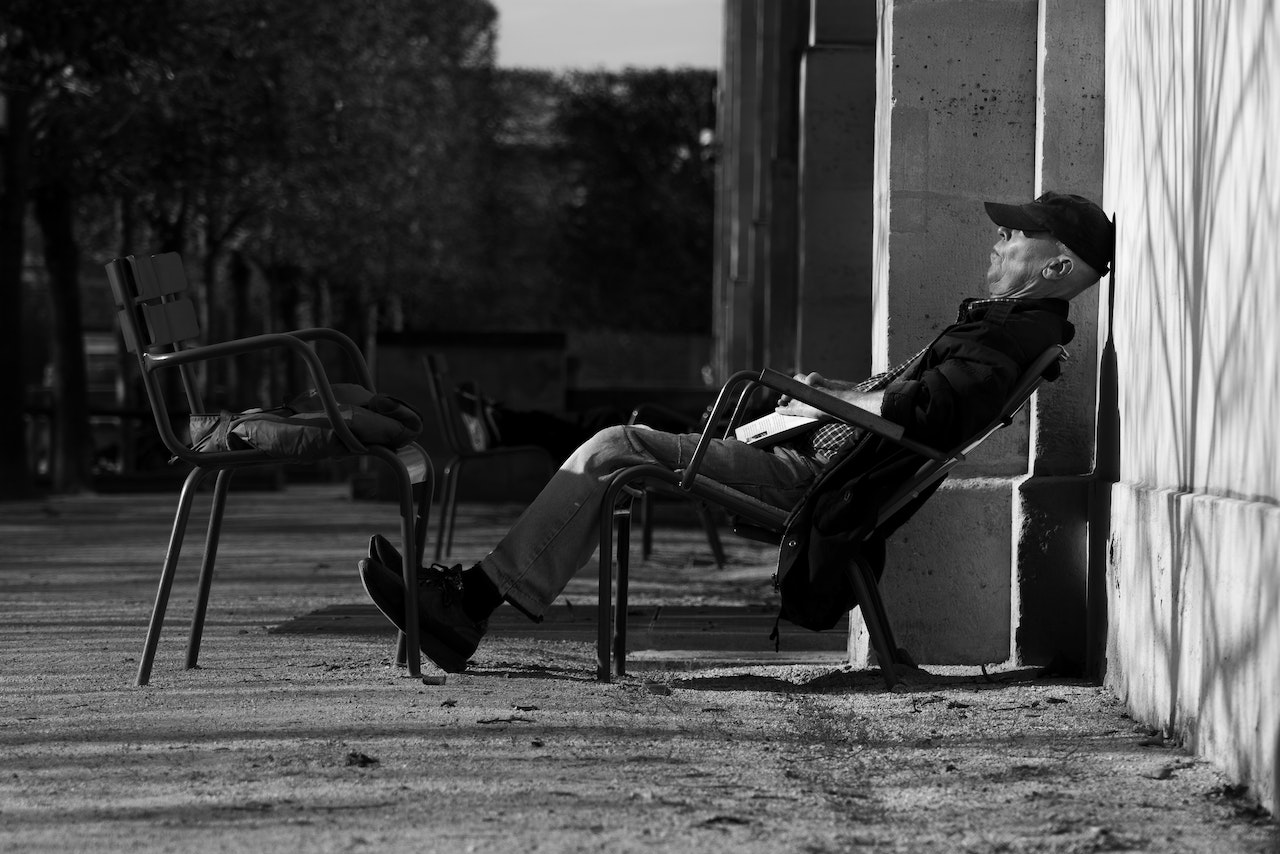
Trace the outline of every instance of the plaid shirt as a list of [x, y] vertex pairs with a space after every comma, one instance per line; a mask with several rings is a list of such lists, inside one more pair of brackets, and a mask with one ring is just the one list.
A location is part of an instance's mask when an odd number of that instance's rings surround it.
[[[842, 422], [836, 421], [822, 425], [799, 442], [799, 449], [825, 464], [837, 450], [847, 443], [861, 437], [865, 431]], [[982, 316], [1001, 323], [1018, 300], [1005, 298], [985, 299], [968, 299], [962, 302], [958, 311], [956, 323], [969, 322], [976, 310], [985, 309]], [[933, 341], [909, 358], [888, 371], [870, 377], [854, 386], [856, 392], [880, 391], [888, 387], [929, 350]]]

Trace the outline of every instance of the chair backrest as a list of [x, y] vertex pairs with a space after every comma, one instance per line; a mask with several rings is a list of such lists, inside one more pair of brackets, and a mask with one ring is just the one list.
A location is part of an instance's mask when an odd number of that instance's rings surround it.
[[422, 358], [428, 389], [439, 430], [451, 452], [458, 455], [474, 453], [476, 448], [470, 437], [457, 399], [456, 388], [450, 377], [446, 359], [440, 353], [427, 353]]
[[1045, 350], [1022, 374], [1009, 395], [999, 414], [982, 430], [953, 449], [944, 460], [927, 460], [912, 478], [883, 503], [879, 515], [879, 523], [885, 522], [921, 494], [924, 490], [944, 477], [995, 432], [1011, 424], [1016, 416], [1027, 404], [1035, 392], [1044, 381], [1058, 377], [1060, 363], [1067, 358], [1067, 351], [1059, 345], [1053, 345]]
[[[157, 365], [154, 355], [179, 351], [183, 343], [199, 336], [200, 330], [196, 310], [187, 293], [188, 284], [180, 256], [176, 252], [152, 256], [132, 256], [107, 262], [106, 269], [127, 351], [136, 354], [149, 402], [158, 420], [168, 414], [162, 390], [154, 372]], [[179, 367], [184, 392], [191, 412], [202, 412], [204, 408], [195, 374], [188, 364]]]

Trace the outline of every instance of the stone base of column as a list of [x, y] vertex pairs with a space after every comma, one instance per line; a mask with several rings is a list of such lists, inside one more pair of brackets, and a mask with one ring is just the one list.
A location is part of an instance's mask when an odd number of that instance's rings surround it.
[[1014, 548], [1017, 596], [1015, 601], [1014, 660], [1020, 664], [1050, 666], [1061, 675], [1084, 675], [1087, 658], [1088, 549], [1088, 509], [1091, 481], [1085, 476], [1029, 476], [1017, 482], [1014, 499]]
[[[929, 501], [889, 542], [885, 573], [880, 587], [898, 643], [920, 664], [972, 665], [1008, 662], [1011, 652], [1011, 517], [1015, 481], [1010, 478], [967, 478], [947, 480]], [[850, 621], [850, 661], [855, 666], [867, 666], [870, 659], [866, 629], [857, 610]]]

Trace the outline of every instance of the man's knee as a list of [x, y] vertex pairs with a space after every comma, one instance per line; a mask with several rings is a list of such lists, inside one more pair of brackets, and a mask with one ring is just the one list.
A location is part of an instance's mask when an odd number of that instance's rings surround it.
[[618, 425], [602, 429], [580, 446], [565, 464], [566, 468], [587, 472], [607, 471], [626, 463], [634, 456], [634, 445], [629, 437], [629, 432], [637, 428], [624, 425]]

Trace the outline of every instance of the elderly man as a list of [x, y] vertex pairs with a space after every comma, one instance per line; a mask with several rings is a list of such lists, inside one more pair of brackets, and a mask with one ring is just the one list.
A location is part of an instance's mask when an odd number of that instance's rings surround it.
[[[1049, 346], [1068, 343], [1075, 331], [1067, 318], [1069, 300], [1092, 286], [1109, 269], [1114, 243], [1113, 224], [1096, 204], [1079, 196], [1049, 192], [1026, 204], [985, 204], [998, 233], [986, 277], [989, 298], [964, 300], [955, 322], [905, 365], [861, 383], [829, 379], [817, 373], [797, 374], [797, 379], [905, 427], [905, 435], [930, 445], [948, 448], [991, 421], [1022, 371]], [[536, 621], [595, 552], [602, 496], [611, 475], [624, 468], [647, 462], [680, 469], [688, 463], [699, 438], [622, 425], [599, 432], [570, 457], [491, 552], [471, 568], [431, 566], [418, 574], [421, 651], [445, 671], [461, 672], [486, 631], [488, 616], [505, 600]], [[713, 442], [702, 463], [703, 475], [776, 506], [798, 506], [781, 555], [782, 567], [825, 560], [853, 546], [838, 535], [813, 529], [811, 518], [864, 512], [903, 452], [864, 432], [834, 421], [806, 435], [764, 448], [730, 439]], [[359, 569], [366, 591], [386, 617], [403, 629], [404, 595], [399, 556], [387, 540], [376, 535]], [[799, 401], [782, 399], [777, 410], [785, 414], [822, 415]], [[832, 494], [864, 496], [833, 510]], [[868, 546], [882, 551], [871, 558], [883, 565], [882, 541]], [[832, 623], [849, 603], [834, 603]]]

